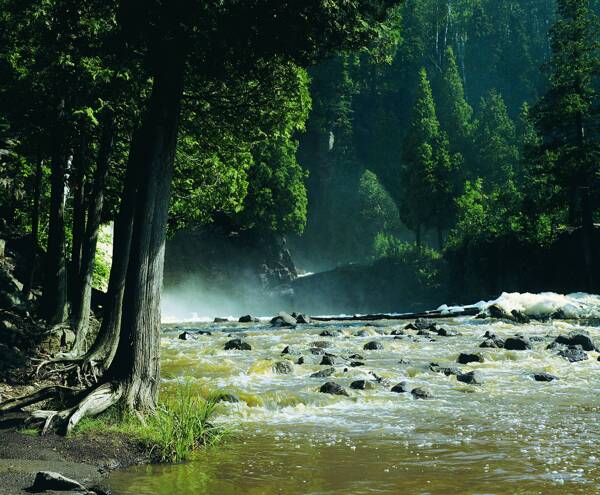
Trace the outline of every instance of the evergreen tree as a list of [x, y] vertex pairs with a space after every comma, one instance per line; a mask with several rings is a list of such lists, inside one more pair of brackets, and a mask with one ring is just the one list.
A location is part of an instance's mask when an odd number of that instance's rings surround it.
[[558, 0], [558, 19], [550, 31], [552, 54], [548, 67], [550, 72], [549, 89], [534, 109], [534, 116], [537, 128], [543, 138], [538, 150], [538, 159], [551, 163], [548, 170], [561, 190], [563, 199], [568, 207], [568, 220], [571, 225], [580, 225], [586, 216], [591, 220], [590, 204], [587, 198], [587, 192], [598, 171], [598, 127], [595, 121], [598, 117], [597, 108], [597, 95], [594, 85], [598, 77], [600, 43], [598, 39], [598, 17], [592, 12], [590, 0]]
[[516, 142], [516, 131], [514, 123], [508, 114], [507, 108], [501, 95], [493, 89], [486, 97], [482, 98], [476, 120], [474, 135], [474, 141], [477, 151], [475, 167], [471, 172], [474, 177], [482, 177], [487, 186], [493, 187], [494, 185], [501, 184], [510, 179], [514, 178], [515, 170], [519, 158], [519, 154]]
[[404, 223], [415, 232], [417, 244], [421, 245], [421, 233], [423, 228], [437, 228], [441, 244], [441, 233], [450, 216], [449, 200], [452, 195], [452, 176], [455, 164], [449, 152], [448, 140], [441, 128], [437, 118], [433, 96], [426, 70], [422, 68], [420, 72], [416, 98], [412, 113], [412, 121], [404, 143], [401, 169], [398, 175], [399, 186], [392, 191], [399, 208], [401, 217]]

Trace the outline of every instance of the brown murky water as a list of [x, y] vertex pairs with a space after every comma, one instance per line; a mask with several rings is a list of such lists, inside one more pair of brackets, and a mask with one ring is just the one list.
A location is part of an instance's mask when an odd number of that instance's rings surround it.
[[[182, 329], [166, 328], [163, 339], [163, 386], [170, 387], [182, 379], [191, 380], [204, 395], [219, 388], [239, 395], [241, 403], [221, 405], [219, 421], [236, 431], [224, 446], [208, 450], [197, 461], [178, 465], [139, 467], [113, 473], [110, 483], [116, 495], [212, 494], [429, 494], [433, 495], [600, 494], [600, 364], [597, 352], [589, 352], [589, 360], [573, 364], [545, 349], [552, 337], [579, 327], [568, 322], [540, 323], [516, 327], [505, 323], [456, 318], [442, 323], [462, 333], [456, 337], [436, 337], [434, 342], [422, 337], [395, 338], [388, 333], [403, 326], [397, 323], [299, 326], [296, 330], [273, 329], [267, 324], [185, 325], [214, 333], [189, 342], [176, 339]], [[323, 369], [317, 356], [314, 364], [295, 365], [292, 375], [274, 375], [271, 364], [282, 359], [281, 350], [288, 344], [305, 351], [315, 339], [332, 343], [328, 351], [345, 357], [357, 352], [365, 357], [366, 367], [337, 366], [335, 376], [325, 379], [310, 378], [310, 374]], [[477, 349], [487, 329], [503, 337], [520, 333], [545, 337], [529, 351], [509, 351], [502, 349]], [[455, 377], [432, 372], [428, 367], [431, 361], [477, 371], [483, 385], [475, 386], [458, 382]], [[434, 397], [429, 400], [414, 400], [411, 395], [390, 393], [391, 386], [401, 381], [427, 388]], [[247, 352], [222, 350], [229, 332], [242, 331], [254, 350]], [[390, 382], [365, 391], [349, 390], [351, 381], [371, 377], [370, 370]], [[318, 387], [330, 379], [348, 388], [350, 398], [319, 394]], [[462, 366], [455, 363], [459, 352], [481, 351], [485, 362]], [[535, 382], [530, 375], [541, 370], [557, 375], [561, 380], [548, 383]], [[363, 351], [363, 345], [374, 339], [384, 344], [384, 351]], [[317, 335], [325, 329], [337, 329], [343, 335], [327, 339]], [[600, 328], [585, 327], [599, 343]]]

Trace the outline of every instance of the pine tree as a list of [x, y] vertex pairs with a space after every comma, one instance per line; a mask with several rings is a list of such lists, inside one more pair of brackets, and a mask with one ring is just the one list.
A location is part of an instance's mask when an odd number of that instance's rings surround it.
[[441, 242], [442, 231], [449, 222], [452, 208], [447, 207], [453, 202], [448, 202], [453, 193], [452, 176], [455, 163], [450, 154], [447, 136], [441, 129], [436, 113], [431, 87], [425, 69], [421, 69], [415, 103], [413, 107], [411, 124], [404, 142], [402, 165], [399, 176], [400, 186], [394, 193], [403, 222], [415, 232], [417, 244], [421, 245], [421, 232], [423, 228], [436, 228]]
[[465, 98], [463, 83], [456, 60], [453, 49], [449, 46], [446, 50], [445, 64], [438, 101], [438, 111], [440, 123], [443, 129], [448, 135], [450, 145], [452, 150], [464, 153], [468, 150], [472, 127], [471, 121], [473, 113], [472, 107], [468, 103]]
[[550, 172], [556, 184], [563, 192], [563, 197], [568, 207], [568, 217], [570, 225], [581, 225], [585, 216], [591, 218], [591, 212], [585, 212], [587, 189], [597, 173], [598, 138], [592, 134], [597, 134], [597, 112], [594, 108], [597, 96], [594, 85], [598, 72], [600, 43], [598, 39], [598, 19], [591, 9], [589, 0], [558, 0], [558, 19], [550, 31], [552, 55], [549, 65], [549, 89], [534, 109], [534, 117], [537, 128], [543, 138], [538, 150], [538, 158], [542, 160], [552, 157]]
[[515, 171], [519, 158], [518, 148], [516, 144], [516, 131], [514, 123], [508, 114], [507, 108], [501, 94], [493, 90], [481, 100], [476, 120], [476, 128], [474, 132], [474, 140], [477, 151], [476, 168], [472, 172], [475, 177], [482, 177], [486, 185], [491, 187], [502, 184], [515, 177]]

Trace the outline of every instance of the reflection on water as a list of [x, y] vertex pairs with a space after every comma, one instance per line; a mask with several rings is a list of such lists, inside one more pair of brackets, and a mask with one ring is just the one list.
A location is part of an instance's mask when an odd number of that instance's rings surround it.
[[[410, 331], [408, 337], [396, 339], [389, 332], [402, 326], [391, 322], [379, 325], [323, 325], [273, 330], [267, 325], [199, 324], [195, 327], [214, 333], [188, 342], [176, 339], [180, 330], [167, 327], [163, 340], [163, 389], [167, 391], [183, 377], [191, 380], [203, 395], [219, 388], [238, 395], [243, 402], [223, 405], [219, 419], [237, 432], [224, 447], [208, 450], [196, 461], [181, 465], [137, 467], [112, 474], [110, 482], [115, 494], [327, 494], [596, 494], [600, 494], [600, 364], [597, 352], [589, 352], [590, 360], [572, 364], [545, 349], [553, 336], [570, 331], [577, 326], [562, 322], [514, 327], [505, 323], [460, 319], [442, 323], [461, 332], [459, 337], [435, 337], [435, 342]], [[344, 357], [356, 353], [364, 355], [366, 366], [357, 368], [336, 367], [335, 376], [323, 380], [308, 377], [323, 367], [306, 351], [315, 340], [332, 342], [327, 351]], [[531, 351], [508, 351], [501, 349], [477, 349], [486, 329], [504, 338], [517, 332], [544, 337]], [[483, 386], [471, 386], [429, 370], [431, 361], [477, 371]], [[296, 361], [297, 356], [280, 356], [286, 344], [300, 349], [312, 364], [295, 365], [292, 375], [274, 375], [271, 364], [283, 358]], [[429, 389], [434, 398], [426, 401], [390, 392], [391, 385], [402, 381]], [[222, 351], [229, 333], [241, 330], [253, 351]], [[371, 371], [390, 382], [365, 391], [349, 390], [353, 380], [372, 378]], [[350, 397], [335, 397], [318, 393], [319, 386], [331, 379], [348, 388]], [[481, 351], [485, 362], [462, 366], [455, 364], [459, 352]], [[536, 383], [530, 374], [544, 370], [560, 377], [558, 382]], [[384, 343], [383, 351], [363, 351], [363, 345], [373, 339]], [[318, 337], [321, 330], [334, 328], [343, 334], [334, 338]], [[600, 328], [586, 328], [599, 342]]]

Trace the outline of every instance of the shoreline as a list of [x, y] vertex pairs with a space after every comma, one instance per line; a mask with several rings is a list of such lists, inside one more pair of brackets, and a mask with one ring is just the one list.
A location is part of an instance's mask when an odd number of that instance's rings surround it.
[[111, 493], [105, 485], [108, 474], [112, 471], [135, 465], [143, 465], [153, 463], [149, 450], [136, 440], [121, 434], [88, 433], [66, 437], [52, 433], [44, 436], [34, 435], [11, 429], [2, 429], [0, 433], [0, 495], [12, 495], [32, 493], [30, 489], [33, 484], [36, 473], [40, 471], [54, 471], [79, 482], [92, 492], [98, 495]]

